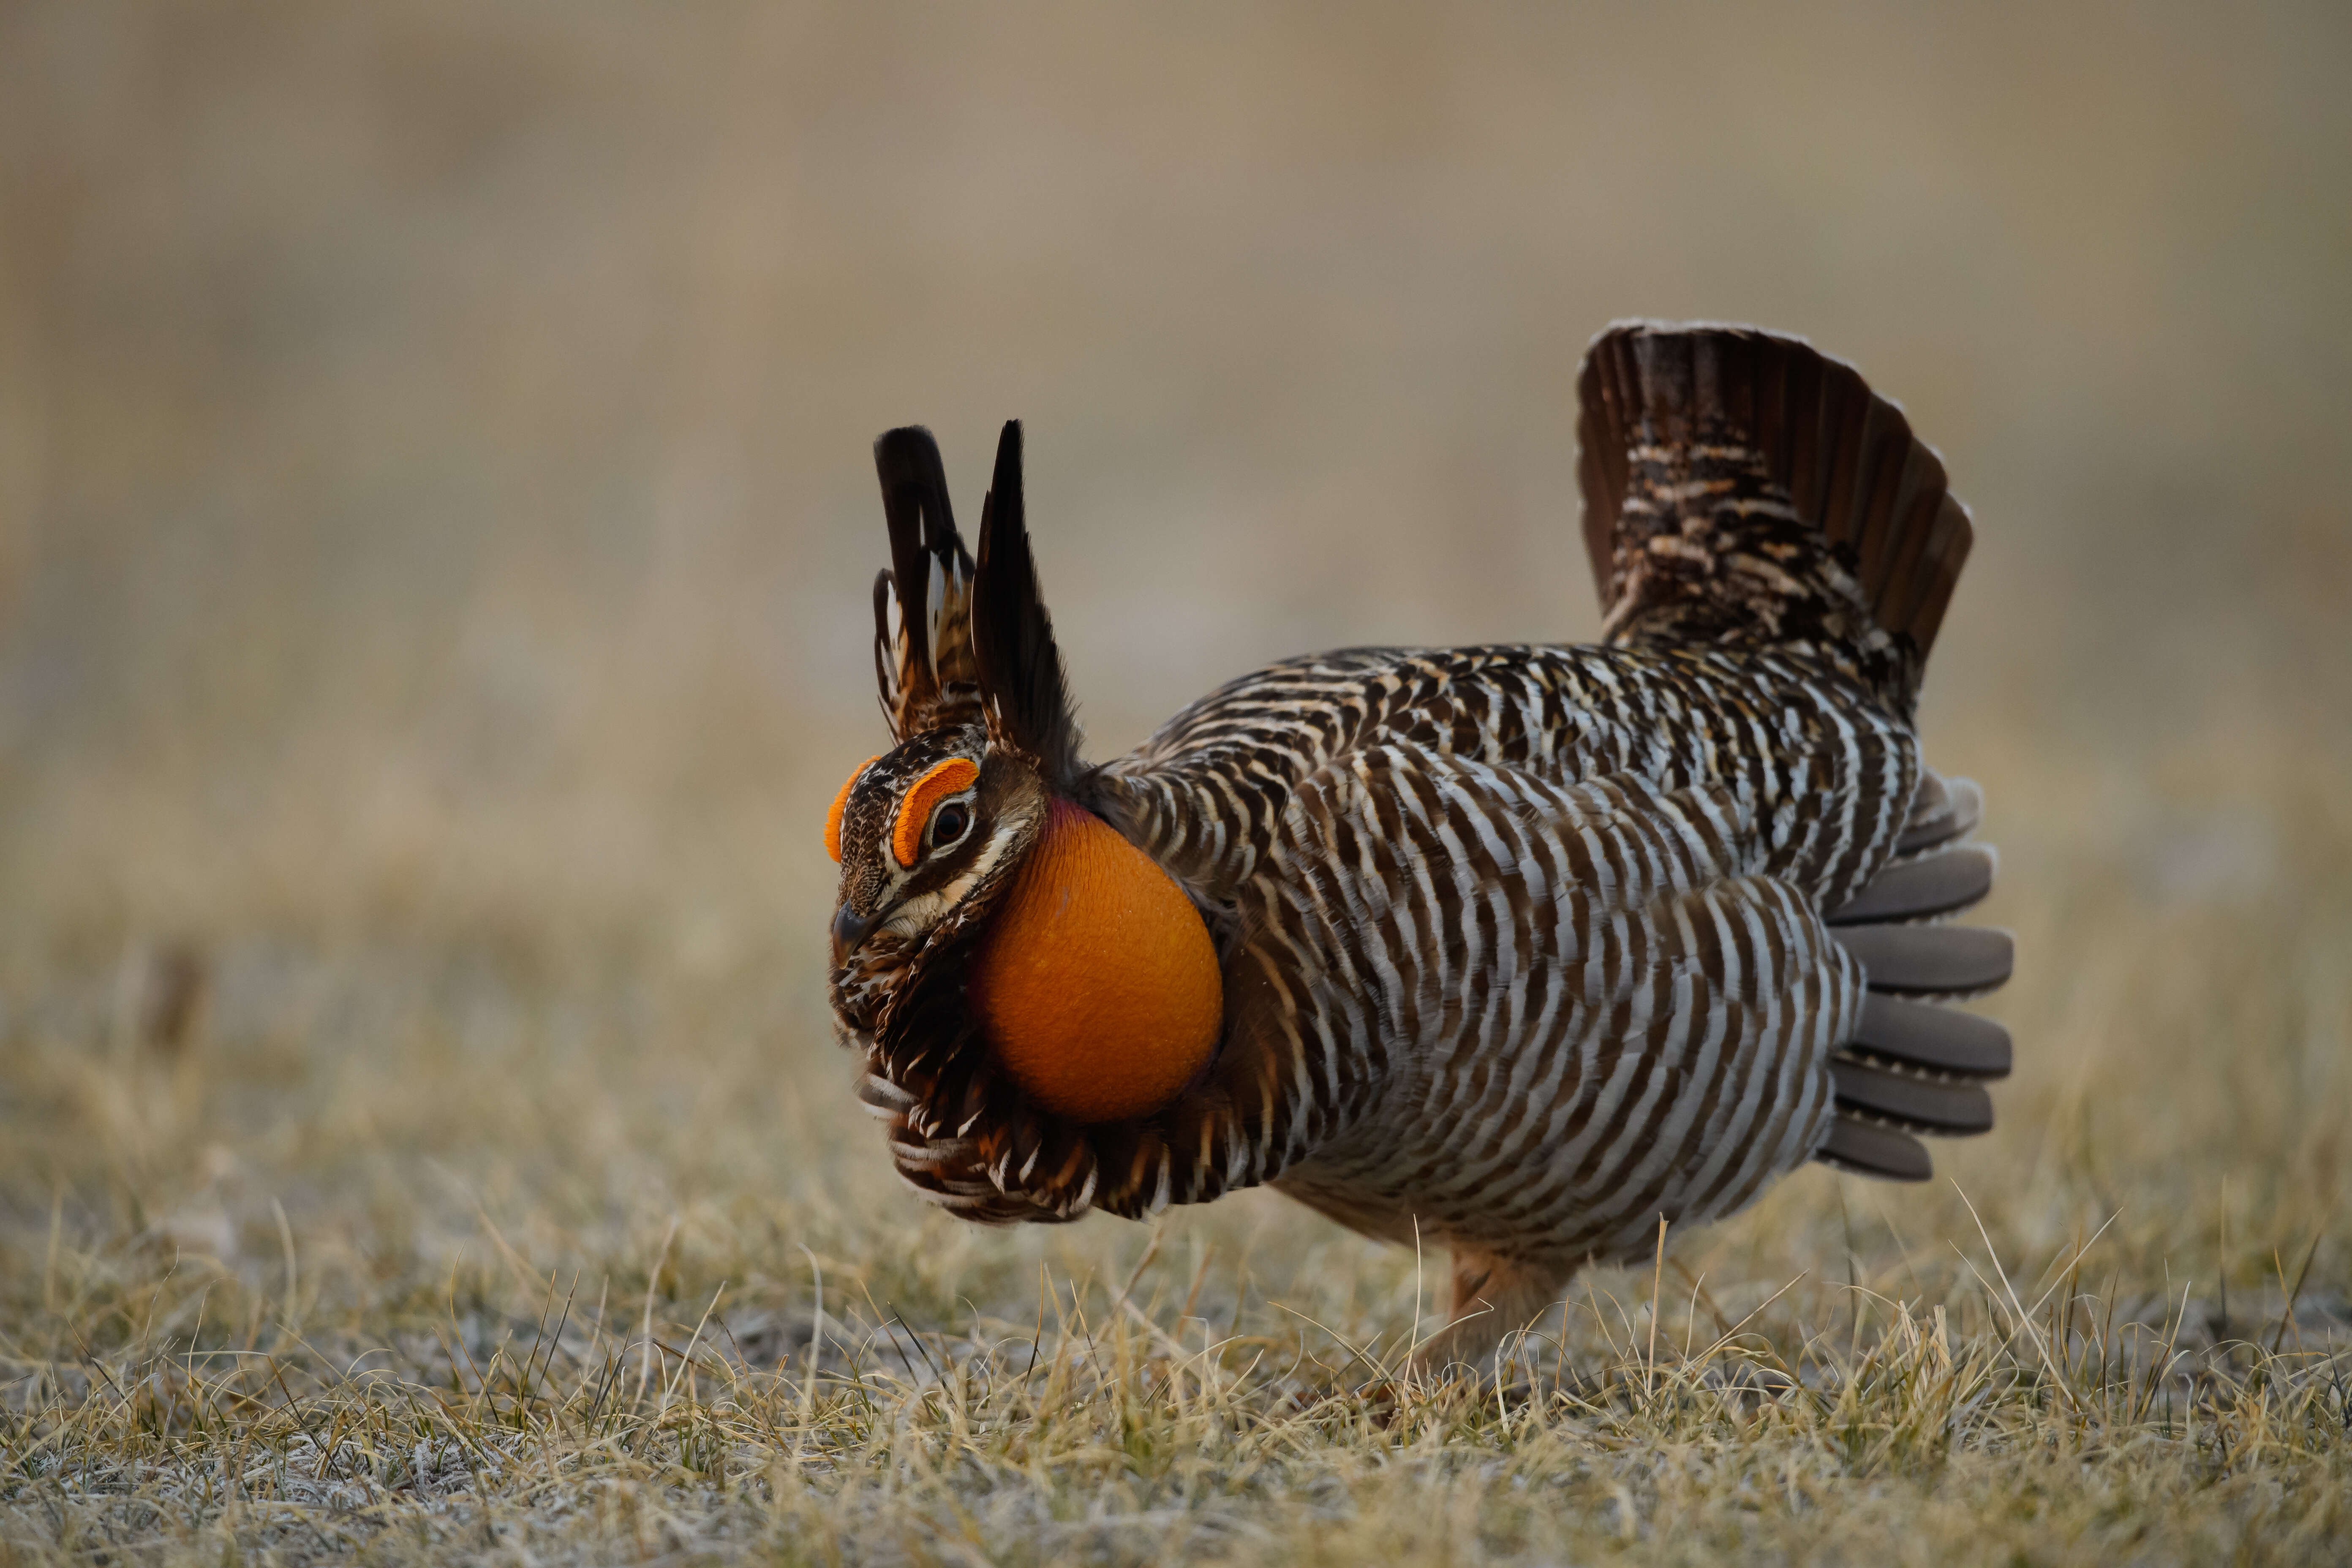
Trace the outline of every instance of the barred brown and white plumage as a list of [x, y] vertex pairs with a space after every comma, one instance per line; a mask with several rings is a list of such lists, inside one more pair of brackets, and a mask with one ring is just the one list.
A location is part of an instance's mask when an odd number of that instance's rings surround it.
[[1940, 923], [1985, 895], [1994, 860], [1971, 843], [1980, 795], [1925, 769], [1912, 720], [1920, 677], [1972, 536], [1936, 457], [1853, 371], [1796, 341], [1742, 328], [1623, 323], [1595, 340], [1579, 384], [1585, 533], [1608, 618], [1602, 645], [1353, 649], [1277, 663], [1211, 693], [1125, 757], [1083, 765], [1021, 506], [1019, 426], [1006, 426], [974, 561], [957, 535], [935, 447], [913, 429], [877, 443], [894, 563], [877, 585], [877, 663], [897, 747], [851, 775], [828, 831], [842, 864], [833, 1000], [901, 1174], [927, 1197], [976, 1221], [1067, 1221], [1096, 1208], [1131, 1216], [1265, 1183], [1371, 1237], [1445, 1243], [1455, 1258], [1452, 1325], [1429, 1353], [1474, 1356], [1545, 1306], [1581, 1263], [1643, 1252], [1658, 1229], [1727, 1215], [1808, 1159], [1899, 1180], [1929, 1173], [1919, 1134], [1984, 1131], [2010, 1044], [1998, 1026], [1947, 1005], [2006, 980], [2006, 933]]

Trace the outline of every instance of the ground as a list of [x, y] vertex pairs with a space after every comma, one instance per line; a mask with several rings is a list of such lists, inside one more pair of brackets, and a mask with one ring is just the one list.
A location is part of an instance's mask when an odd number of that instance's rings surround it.
[[[1438, 1262], [1360, 1240], [1259, 1193], [1146, 1226], [1097, 1216], [1070, 1229], [978, 1230], [929, 1213], [897, 1186], [849, 1093], [850, 1060], [812, 1023], [814, 919], [770, 940], [720, 918], [608, 931], [566, 924], [561, 888], [530, 886], [520, 911], [444, 887], [292, 931], [261, 917], [158, 942], [58, 942], [7, 989], [0, 1257], [0, 1547], [18, 1560], [219, 1561], [226, 1550], [293, 1562], [359, 1550], [373, 1560], [654, 1558], [843, 1561], [1719, 1561], [2337, 1560], [2352, 1551], [2352, 1318], [2347, 1300], [2352, 841], [2344, 799], [2284, 769], [2264, 805], [2298, 847], [2249, 901], [2225, 841], [2184, 866], [2117, 869], [2068, 816], [2071, 790], [1989, 730], [1952, 748], [1986, 765], [2015, 883], [1990, 910], [2019, 933], [2020, 977], [1996, 1005], [2020, 1042], [1990, 1137], [1940, 1148], [1939, 1181], [1903, 1190], [1808, 1169], [1740, 1218], [1667, 1243], [1650, 1268], [1594, 1270], [1525, 1336], [1498, 1384], [1418, 1382], [1402, 1371], [1414, 1334], [1433, 1329]], [[764, 842], [753, 809], [721, 825]], [[822, 912], [822, 871], [797, 893]]]

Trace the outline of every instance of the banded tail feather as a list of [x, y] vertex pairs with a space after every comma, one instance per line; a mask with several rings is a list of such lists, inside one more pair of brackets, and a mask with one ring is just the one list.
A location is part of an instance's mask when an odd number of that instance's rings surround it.
[[1904, 1182], [1924, 1182], [1932, 1176], [1932, 1162], [1925, 1147], [1916, 1139], [1905, 1132], [1842, 1113], [1834, 1119], [1827, 1140], [1814, 1156], [1822, 1163], [1857, 1174]]
[[1879, 1058], [1917, 1070], [1959, 1078], [1992, 1079], [2007, 1077], [2011, 1068], [2011, 1043], [2007, 1030], [1996, 1021], [1950, 1006], [1874, 993], [1865, 997], [1859, 1025], [1846, 1049], [1866, 1058]]
[[1983, 805], [1981, 791], [1974, 782], [1966, 778], [1944, 781], [1931, 772], [1923, 772], [1921, 783], [1905, 827], [1895, 845], [1897, 858], [1908, 858], [1967, 837], [1979, 826]]
[[1990, 847], [1967, 845], [1891, 863], [1859, 893], [1827, 916], [1831, 925], [1848, 925], [1918, 921], [1948, 917], [1970, 908], [1989, 894], [1997, 868], [1997, 856]]
[[1580, 377], [1580, 468], [1584, 533], [1611, 641], [1662, 639], [1687, 645], [1803, 648], [1823, 658], [1906, 719], [1973, 535], [1966, 510], [1948, 492], [1941, 459], [1914, 437], [1900, 407], [1874, 393], [1852, 366], [1820, 354], [1801, 340], [1740, 327], [1631, 321], [1612, 326], [1592, 342]]
[[1836, 1098], [1841, 1110], [1854, 1111], [1908, 1131], [1950, 1135], [1974, 1134], [1990, 1131], [1994, 1121], [1990, 1098], [1979, 1083], [1942, 1080], [1857, 1060], [1835, 1060], [1832, 1068]]
[[1874, 990], [1903, 996], [1962, 999], [1989, 993], [2006, 983], [2012, 966], [2012, 943], [2007, 932], [1987, 928], [1878, 924], [1839, 928], [1836, 939], [1865, 966]]
[[1869, 985], [1856, 1035], [1831, 1060], [1839, 1116], [1817, 1159], [1856, 1173], [1905, 1181], [1927, 1180], [1933, 1165], [1917, 1135], [1960, 1136], [1989, 1131], [1994, 1110], [1982, 1080], [2007, 1076], [2011, 1060], [2010, 1037], [2000, 1026], [1948, 1004], [1996, 988], [2010, 977], [2013, 945], [2005, 931], [1934, 923], [1974, 905], [1990, 891], [1998, 860], [1991, 847], [1959, 842], [1980, 820], [1981, 795], [1969, 780], [1947, 782], [1925, 770], [1897, 844], [1913, 849], [1890, 860], [1861, 891], [1827, 917], [1834, 938], [1860, 962]]

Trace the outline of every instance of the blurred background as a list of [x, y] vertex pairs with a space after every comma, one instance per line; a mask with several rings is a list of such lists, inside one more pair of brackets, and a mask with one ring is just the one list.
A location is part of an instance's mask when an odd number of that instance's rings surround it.
[[681, 1212], [789, 1273], [799, 1255], [741, 1229], [745, 1204], [862, 1248], [912, 1215], [850, 1102], [823, 1001], [824, 807], [849, 767], [884, 744], [869, 659], [869, 583], [885, 552], [868, 446], [889, 425], [930, 424], [972, 515], [1000, 420], [1028, 421], [1032, 526], [1095, 757], [1126, 748], [1191, 697], [1272, 657], [1347, 643], [1587, 638], [1598, 624], [1575, 529], [1572, 383], [1582, 344], [1616, 317], [1732, 318], [1799, 332], [1861, 366], [1942, 452], [1979, 533], [1926, 689], [1929, 760], [1986, 783], [2021, 977], [1992, 1006], [2021, 1041], [2001, 1133], [1948, 1156], [2035, 1236], [2139, 1183], [2209, 1237], [2215, 1208], [2343, 1194], [2352, 948], [2352, 13], [2334, 4], [1695, 6], [151, 5], [0, 5], [0, 1225], [23, 1259], [69, 1237], [155, 1237], [256, 1270], [315, 1246], [381, 1272], [473, 1245], [479, 1213], [535, 1259], [591, 1234], [635, 1257]]

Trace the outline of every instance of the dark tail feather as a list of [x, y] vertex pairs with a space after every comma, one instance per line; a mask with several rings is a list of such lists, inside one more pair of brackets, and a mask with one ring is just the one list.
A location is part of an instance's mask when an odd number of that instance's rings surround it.
[[2003, 985], [2011, 973], [2013, 948], [2009, 932], [1989, 928], [1896, 924], [1837, 927], [1834, 937], [1864, 964], [1872, 992], [1905, 996], [1961, 998], [1981, 994]]
[[1896, 1180], [1926, 1180], [1931, 1162], [1916, 1134], [1958, 1136], [1990, 1131], [1993, 1107], [1982, 1083], [2011, 1071], [2010, 1035], [2000, 1024], [1942, 1004], [1999, 987], [2011, 972], [2011, 941], [2007, 931], [1934, 923], [1975, 903], [1989, 892], [1998, 860], [1990, 847], [1958, 842], [1979, 821], [1982, 797], [1973, 784], [1923, 773], [1900, 843], [1913, 852], [1892, 860], [1853, 899], [1829, 917], [1833, 935], [1863, 965], [1868, 987], [1856, 1035], [1830, 1061], [1837, 1109], [1831, 1137], [1816, 1156], [1840, 1169]]
[[1979, 1083], [1945, 1081], [1857, 1061], [1841, 1060], [1832, 1065], [1837, 1105], [1904, 1129], [1944, 1135], [1968, 1135], [1990, 1131], [1994, 1121], [1990, 1098]]
[[1990, 891], [1997, 868], [1997, 858], [1990, 847], [1965, 845], [1895, 861], [1878, 873], [1865, 889], [1826, 918], [1832, 926], [1926, 920], [1954, 915], [1979, 902]]
[[1979, 826], [1983, 805], [1980, 788], [1969, 779], [1943, 780], [1931, 772], [1924, 772], [1909, 816], [1896, 844], [1897, 856], [1909, 857], [1966, 836]]
[[1890, 1180], [1912, 1182], [1927, 1181], [1932, 1174], [1932, 1163], [1923, 1144], [1906, 1133], [1841, 1114], [1833, 1122], [1829, 1138], [1814, 1156], [1823, 1163], [1855, 1173]]
[[1628, 322], [1606, 330], [1590, 347], [1580, 378], [1580, 471], [1585, 537], [1612, 640], [1656, 636], [1686, 642], [1809, 647], [1860, 681], [1896, 711], [1906, 715], [1973, 535], [1965, 509], [1948, 491], [1941, 460], [1915, 437], [1897, 405], [1874, 395], [1853, 367], [1821, 355], [1802, 341], [1736, 326]]
[[1993, 1079], [2008, 1076], [2013, 1053], [2008, 1030], [1995, 1021], [1949, 1006], [1906, 999], [1874, 992], [1866, 997], [1861, 1023], [1848, 1050], [1864, 1058], [1955, 1079]]

